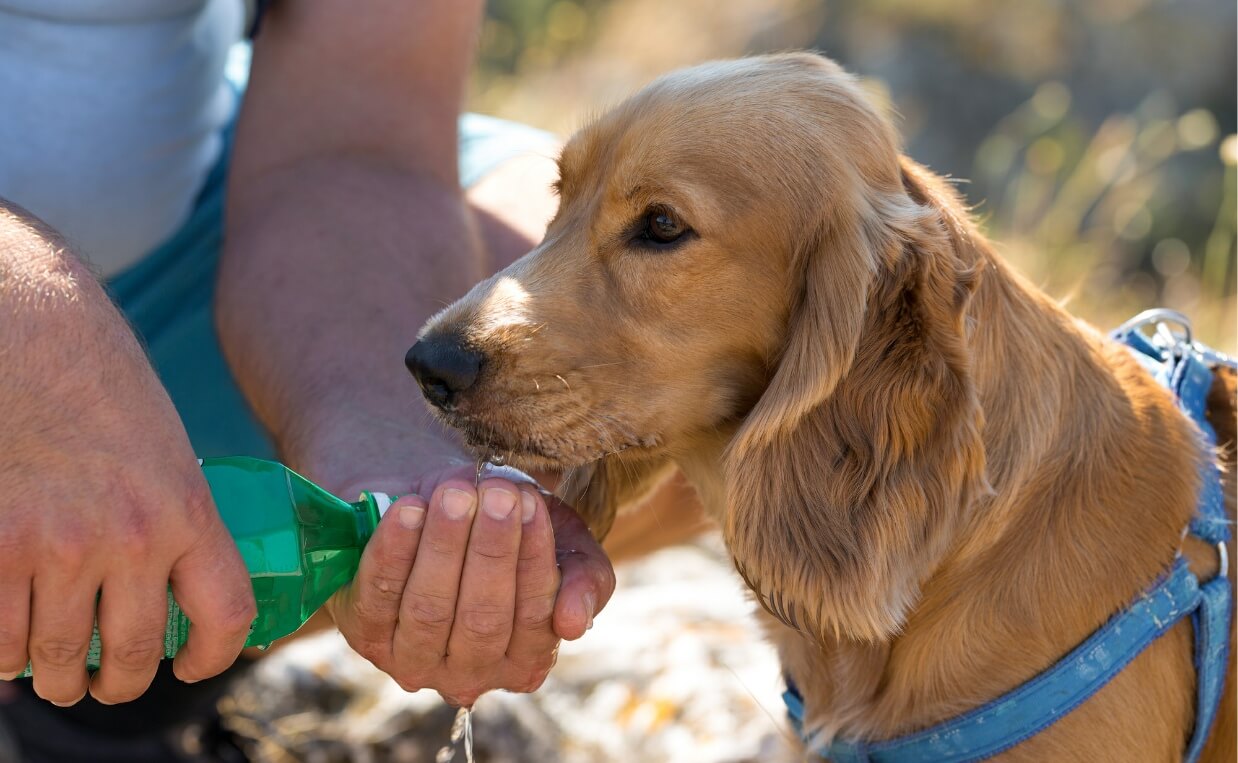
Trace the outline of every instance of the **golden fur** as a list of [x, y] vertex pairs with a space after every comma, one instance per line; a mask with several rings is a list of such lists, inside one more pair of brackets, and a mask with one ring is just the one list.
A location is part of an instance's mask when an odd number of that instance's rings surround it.
[[[704, 65], [664, 77], [576, 134], [561, 156], [561, 203], [541, 245], [434, 318], [423, 333], [452, 332], [485, 354], [482, 374], [443, 416], [477, 448], [527, 468], [568, 470], [576, 504], [598, 534], [604, 534], [619, 507], [639, 500], [679, 467], [720, 525], [737, 567], [767, 612], [768, 633], [804, 694], [813, 733], [879, 739], [923, 728], [983, 703], [1027, 680], [1073, 648], [1170, 565], [1194, 507], [1201, 450], [1195, 429], [1133, 359], [1016, 275], [995, 254], [949, 186], [900, 154], [896, 134], [848, 75], [820, 56], [794, 54]], [[1195, 715], [1191, 625], [1185, 621], [1139, 656], [1105, 689], [1047, 730], [1001, 756], [1008, 760], [1172, 760], [1180, 758]], [[668, 248], [649, 247], [633, 237], [650, 214], [669, 211], [693, 231]], [[1205, 759], [1234, 761], [1235, 713], [1232, 651], [1229, 686]], [[1218, 429], [1233, 442], [1233, 384], [1212, 396]], [[1205, 577], [1218, 569], [1214, 549], [1188, 544], [1185, 553]]]

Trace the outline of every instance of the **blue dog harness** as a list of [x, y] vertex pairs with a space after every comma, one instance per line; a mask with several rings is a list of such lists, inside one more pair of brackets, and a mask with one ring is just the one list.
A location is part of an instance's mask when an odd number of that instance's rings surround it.
[[[983, 760], [1000, 753], [1041, 732], [1100, 690], [1144, 649], [1189, 614], [1194, 625], [1197, 690], [1195, 726], [1183, 758], [1188, 763], [1197, 761], [1214, 722], [1224, 687], [1229, 646], [1232, 599], [1226, 545], [1230, 536], [1220, 472], [1210, 458], [1204, 471], [1196, 513], [1186, 531], [1219, 549], [1220, 573], [1202, 584], [1179, 555], [1171, 569], [1091, 636], [1054, 665], [1022, 685], [976, 709], [922, 731], [889, 740], [873, 742], [838, 739], [810, 750], [835, 763], [960, 763]], [[1210, 450], [1215, 444], [1215, 432], [1205, 418], [1206, 403], [1216, 365], [1235, 366], [1234, 360], [1192, 341], [1189, 321], [1181, 314], [1163, 309], [1142, 313], [1112, 333], [1112, 338], [1126, 345], [1155, 378], [1173, 393], [1179, 408], [1198, 425]], [[788, 688], [783, 696], [793, 728], [803, 736], [804, 710], [802, 696], [788, 676]], [[1169, 325], [1181, 326], [1182, 332], [1173, 332]], [[1151, 336], [1142, 330], [1155, 326]]]

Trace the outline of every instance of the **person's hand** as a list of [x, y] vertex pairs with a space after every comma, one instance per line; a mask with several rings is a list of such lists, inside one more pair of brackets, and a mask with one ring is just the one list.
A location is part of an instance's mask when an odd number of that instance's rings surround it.
[[527, 485], [490, 477], [475, 487], [473, 465], [443, 471], [409, 486], [424, 495], [403, 496], [390, 507], [366, 548], [356, 578], [327, 603], [331, 615], [351, 646], [408, 691], [433, 688], [452, 704], [470, 707], [482, 693], [496, 688], [529, 693], [540, 686], [554, 663], [560, 638], [572, 640], [582, 636], [614, 590], [614, 572], [604, 553], [572, 509]]
[[[145, 692], [163, 655], [169, 580], [179, 603], [194, 624], [188, 642], [176, 658], [174, 671], [183, 680], [200, 680], [224, 671], [239, 654], [256, 611], [250, 581], [236, 548], [219, 517], [178, 415], [132, 334], [87, 271], [58, 249], [49, 232], [0, 207], [0, 343], [5, 359], [0, 381], [0, 406], [5, 418], [0, 460], [0, 678], [11, 679], [31, 663], [35, 693], [61, 706], [75, 703], [87, 693], [108, 704], [132, 700]], [[43, 280], [38, 299], [24, 301], [4, 276], [7, 267]], [[89, 678], [85, 658], [97, 614], [102, 643], [101, 668]]]

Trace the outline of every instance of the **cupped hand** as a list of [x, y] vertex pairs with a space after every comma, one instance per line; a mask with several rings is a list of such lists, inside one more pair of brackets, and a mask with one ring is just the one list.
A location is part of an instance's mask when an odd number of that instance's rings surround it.
[[476, 484], [473, 466], [446, 469], [409, 486], [418, 493], [402, 497], [390, 507], [366, 548], [356, 578], [328, 602], [329, 612], [352, 647], [409, 691], [432, 687], [453, 705], [471, 706], [482, 693], [495, 689], [529, 692], [539, 688], [555, 661], [560, 640], [580, 638], [614, 591], [614, 572], [603, 551], [574, 512], [556, 499], [545, 497], [531, 485], [490, 477]]

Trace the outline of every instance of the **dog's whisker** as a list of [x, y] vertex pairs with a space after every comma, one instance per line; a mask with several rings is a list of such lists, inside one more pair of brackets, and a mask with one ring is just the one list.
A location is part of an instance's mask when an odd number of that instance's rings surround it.
[[740, 686], [749, 696], [752, 701], [768, 719], [779, 735], [793, 747], [801, 743], [787, 728], [786, 723], [780, 720], [763, 704], [752, 690], [732, 667], [720, 658], [717, 662], [729, 672]]

